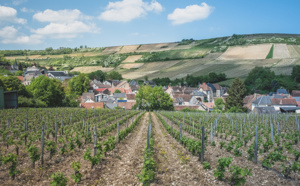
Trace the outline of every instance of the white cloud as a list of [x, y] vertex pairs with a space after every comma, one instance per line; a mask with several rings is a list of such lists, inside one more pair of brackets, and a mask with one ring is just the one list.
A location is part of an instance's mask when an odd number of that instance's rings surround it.
[[83, 33], [94, 33], [99, 31], [94, 24], [86, 24], [82, 22], [78, 21], [73, 21], [75, 22], [67, 23], [51, 23], [44, 27], [45, 28], [40, 28], [34, 31], [35, 34], [46, 36], [46, 35], [50, 36], [54, 38], [73, 38], [77, 36], [78, 34]]
[[12, 26], [8, 26], [3, 28], [0, 30], [0, 38], [2, 39], [0, 42], [4, 44], [37, 44], [41, 43], [41, 36], [37, 35], [29, 35], [31, 36], [21, 35], [19, 34], [17, 29], [16, 29]]
[[176, 25], [185, 23], [192, 22], [198, 20], [202, 20], [207, 18], [212, 12], [214, 8], [210, 6], [205, 3], [200, 4], [202, 5], [192, 5], [188, 6], [183, 9], [177, 8], [172, 13], [168, 15], [168, 20], [172, 20], [172, 24]]
[[49, 24], [42, 28], [38, 28], [38, 29], [31, 31], [38, 35], [44, 36], [48, 36], [54, 38], [72, 38], [76, 37], [80, 34], [85, 33], [95, 33], [99, 31], [99, 28], [96, 27], [95, 24], [85, 22], [92, 19], [92, 17], [84, 15], [80, 11], [76, 9], [72, 10], [66, 10], [68, 9], [55, 11], [53, 10], [48, 9], [42, 12], [39, 12], [33, 15], [33, 19], [34, 19], [40, 22], [49, 22]]
[[17, 6], [22, 4], [28, 1], [26, 0], [13, 0], [12, 3], [13, 5]]
[[77, 20], [84, 20], [91, 19], [91, 17], [83, 15], [78, 9], [70, 10], [67, 9], [55, 11], [53, 10], [48, 9], [43, 12], [39, 12], [35, 14], [34, 14], [33, 18], [41, 22], [63, 22], [63, 23], [76, 21]]
[[33, 13], [35, 11], [33, 9], [29, 9], [25, 7], [23, 7], [22, 9], [21, 7], [21, 12], [28, 13]]
[[110, 2], [106, 8], [106, 12], [105, 10], [98, 18], [102, 20], [109, 21], [124, 22], [128, 22], [132, 20], [146, 15], [147, 13], [152, 11], [158, 13], [162, 11], [163, 9], [161, 5], [161, 4], [154, 0], [150, 3], [146, 2], [143, 2], [143, 0], [122, 0], [124, 1]]
[[17, 11], [13, 8], [4, 6], [0, 6], [0, 22], [10, 22], [24, 24], [27, 22], [26, 20], [21, 18], [17, 18]]

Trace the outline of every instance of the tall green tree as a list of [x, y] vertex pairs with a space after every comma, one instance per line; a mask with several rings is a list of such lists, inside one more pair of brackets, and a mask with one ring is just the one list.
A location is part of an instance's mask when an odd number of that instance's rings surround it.
[[60, 81], [55, 79], [51, 79], [45, 76], [38, 76], [37, 78], [33, 79], [31, 83], [28, 87], [28, 88], [32, 93], [34, 97], [35, 98], [39, 99], [47, 104], [48, 106], [53, 107], [58, 106], [62, 106], [63, 100], [65, 98], [65, 94], [64, 90]]
[[106, 79], [113, 80], [122, 80], [123, 79], [121, 74], [119, 72], [115, 71], [112, 71], [108, 73]]
[[272, 88], [271, 85], [272, 82], [275, 78], [275, 73], [268, 68], [258, 67], [256, 67], [250, 71], [245, 81], [245, 84], [248, 91], [248, 93], [252, 93], [256, 90], [260, 90], [261, 92], [266, 93], [270, 92]]
[[225, 104], [222, 98], [217, 98], [215, 101], [215, 106], [213, 107], [213, 111], [216, 112], [223, 112], [225, 108]]
[[105, 81], [105, 79], [106, 73], [100, 70], [97, 70], [97, 71], [89, 73], [88, 75], [91, 80], [94, 80], [95, 79], [99, 81]]
[[228, 89], [228, 93], [229, 95], [226, 99], [225, 107], [227, 111], [233, 108], [242, 109], [243, 109], [243, 99], [246, 95], [246, 89], [244, 84], [242, 80], [238, 78], [236, 78], [231, 85], [232, 86]]
[[2, 81], [3, 85], [5, 91], [13, 91], [17, 90], [18, 91], [18, 95], [22, 95], [23, 96], [28, 97], [30, 96], [30, 92], [27, 91], [25, 87], [18, 78], [14, 76], [10, 76], [4, 77], [5, 76], [0, 76], [0, 80]]
[[70, 80], [68, 84], [69, 90], [71, 94], [80, 95], [85, 92], [88, 92], [89, 87], [90, 83], [90, 81], [87, 75], [85, 74], [79, 74], [78, 76], [74, 77]]
[[300, 65], [295, 65], [297, 66], [294, 66], [292, 70], [292, 74], [290, 75], [292, 75], [292, 79], [296, 80], [296, 82], [300, 83]]
[[135, 108], [143, 109], [148, 110], [174, 110], [173, 101], [169, 95], [163, 91], [162, 87], [154, 86], [156, 87], [152, 88], [148, 85], [146, 86], [141, 86], [136, 96], [136, 100], [137, 102], [135, 106]]

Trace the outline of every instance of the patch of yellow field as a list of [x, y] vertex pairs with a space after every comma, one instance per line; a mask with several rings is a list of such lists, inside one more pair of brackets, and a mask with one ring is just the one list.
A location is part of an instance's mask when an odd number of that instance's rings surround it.
[[273, 59], [282, 59], [289, 58], [291, 57], [288, 49], [286, 44], [274, 44]]
[[242, 46], [229, 47], [226, 52], [221, 55], [218, 59], [221, 60], [229, 60], [244, 59], [242, 60], [251, 59], [265, 59], [269, 52], [272, 46], [272, 44], [262, 44], [260, 45]]
[[131, 55], [133, 56], [129, 56], [122, 62], [126, 63], [124, 62], [129, 63], [133, 63], [142, 57], [142, 55]]
[[107, 54], [108, 53], [112, 53], [119, 52], [122, 46], [116, 46], [114, 47], [106, 47], [103, 51], [103, 53]]
[[300, 47], [296, 45], [287, 45], [287, 47], [289, 51], [291, 57], [294, 58], [299, 58], [300, 56]]
[[174, 48], [174, 47], [178, 45], [178, 43], [160, 43], [158, 44], [149, 44], [141, 45], [141, 47], [136, 51], [139, 52], [148, 52], [161, 51], [170, 50]]
[[90, 73], [95, 71], [100, 70], [104, 72], [108, 72], [114, 69], [112, 68], [105, 68], [101, 66], [84, 66], [82, 67], [76, 67], [72, 70], [71, 71], [71, 72], [76, 71], [83, 73]]
[[123, 46], [119, 52], [117, 53], [128, 53], [135, 52], [139, 46], [140, 45], [126, 45], [128, 46]]
[[122, 64], [118, 67], [122, 68], [129, 69], [135, 68], [139, 68], [143, 66], [145, 64], [143, 63], [134, 63], [130, 64]]

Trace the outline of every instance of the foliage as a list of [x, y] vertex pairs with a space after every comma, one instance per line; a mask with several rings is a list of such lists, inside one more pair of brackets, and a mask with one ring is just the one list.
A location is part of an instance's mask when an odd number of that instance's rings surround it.
[[52, 159], [52, 158], [55, 154], [57, 151], [57, 146], [55, 142], [53, 141], [48, 141], [44, 144], [46, 144], [46, 148], [50, 153], [50, 159]]
[[156, 87], [152, 88], [151, 87], [147, 85], [148, 86], [141, 86], [136, 96], [136, 103], [135, 107], [139, 108], [137, 109], [146, 110], [174, 110], [173, 101], [168, 94], [163, 91], [162, 87], [154, 86]]
[[21, 107], [32, 107], [36, 108], [43, 107], [47, 107], [47, 104], [43, 101], [39, 100], [41, 99], [33, 98], [29, 98], [22, 96], [18, 96], [18, 106]]
[[219, 158], [218, 160], [218, 164], [216, 170], [212, 171], [214, 172], [214, 178], [215, 176], [218, 180], [222, 180], [225, 175], [224, 176], [225, 170], [225, 168], [230, 166], [228, 165], [230, 165], [232, 161], [232, 157], [228, 157], [226, 158]]
[[51, 186], [63, 186], [67, 185], [68, 180], [63, 173], [59, 172], [52, 174], [51, 177], [53, 179], [50, 183]]
[[78, 76], [74, 77], [68, 82], [68, 86], [70, 90], [69, 90], [70, 92], [75, 94], [76, 95], [81, 95], [83, 93], [88, 91], [90, 83], [90, 81], [87, 75], [85, 74], [79, 74]]
[[40, 159], [40, 152], [38, 148], [34, 145], [32, 145], [27, 149], [29, 156], [29, 157], [32, 162], [32, 167], [35, 167], [35, 162]]
[[23, 76], [23, 72], [21, 70], [17, 70], [19, 71], [15, 72], [15, 76]]
[[273, 44], [267, 56], [266, 55], [266, 59], [272, 59], [273, 57], [274, 46]]
[[5, 76], [0, 76], [0, 79], [3, 84], [4, 90], [7, 91], [18, 91], [18, 95], [22, 96], [29, 97], [31, 96], [29, 92], [27, 91], [25, 87], [18, 78], [14, 76], [10, 76], [4, 77]]
[[20, 172], [16, 169], [18, 161], [18, 156], [15, 154], [9, 153], [7, 156], [3, 157], [2, 162], [5, 164], [11, 163], [11, 166], [9, 168], [9, 176], [13, 177], [11, 178], [13, 179], [16, 177], [14, 176]]
[[100, 70], [99, 70], [92, 72], [88, 74], [89, 79], [94, 80], [95, 79], [99, 81], [105, 81], [106, 73]]
[[72, 163], [72, 167], [75, 172], [76, 173], [72, 174], [72, 178], [74, 179], [75, 183], [79, 183], [81, 180], [82, 175], [79, 171], [79, 170], [81, 167], [81, 166], [80, 162], [73, 161]]
[[84, 154], [84, 156], [83, 156], [85, 160], [89, 160], [91, 163], [92, 164], [91, 167], [92, 168], [102, 160], [102, 156], [104, 156], [100, 153], [96, 154], [93, 158], [91, 155], [91, 151], [88, 147]]
[[203, 168], [206, 169], [211, 169], [210, 163], [205, 161], [204, 163], [203, 161]]
[[122, 92], [118, 89], [116, 89], [114, 93], [120, 93]]
[[228, 92], [229, 96], [226, 99], [225, 107], [227, 111], [231, 109], [233, 107], [235, 107], [239, 109], [243, 109], [243, 98], [244, 98], [246, 94], [246, 90], [243, 81], [238, 78], [236, 78], [233, 82], [231, 86], [228, 90]]
[[246, 182], [246, 178], [244, 177], [249, 176], [251, 176], [251, 168], [250, 170], [246, 168], [244, 169], [241, 168], [235, 165], [231, 167], [230, 167], [229, 171], [232, 173], [231, 182], [232, 185], [237, 185], [239, 186], [245, 183]]
[[297, 82], [300, 83], [300, 65], [297, 65], [293, 67], [292, 71], [291, 78]]
[[248, 93], [252, 93], [256, 90], [260, 90], [263, 93], [269, 93], [267, 92], [271, 91], [271, 84], [275, 77], [275, 73], [268, 68], [260, 67], [256, 67], [250, 71], [245, 81], [245, 83]]
[[65, 98], [65, 94], [64, 90], [60, 81], [55, 79], [51, 79], [45, 76], [38, 76], [37, 78], [33, 79], [31, 83], [28, 87], [28, 88], [32, 93], [34, 97], [34, 98], [39, 99], [47, 104], [47, 105], [52, 107], [57, 106], [62, 106], [63, 100]]
[[121, 74], [119, 72], [115, 71], [109, 71], [111, 72], [107, 73], [106, 79], [111, 80], [122, 80], [123, 78]]
[[215, 112], [219, 112], [217, 113], [222, 112], [223, 112], [225, 108], [225, 104], [222, 98], [217, 98], [215, 101], [215, 106], [213, 107], [213, 111]]

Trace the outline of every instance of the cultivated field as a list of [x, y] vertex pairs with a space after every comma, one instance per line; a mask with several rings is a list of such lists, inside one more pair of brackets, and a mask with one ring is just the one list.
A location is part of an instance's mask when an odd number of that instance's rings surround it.
[[82, 67], [75, 67], [75, 68], [71, 70], [71, 72], [76, 71], [83, 73], [88, 73], [93, 72], [99, 70], [103, 71], [104, 72], [108, 72], [114, 69], [112, 68], [106, 68], [99, 66], [86, 66]]
[[265, 59], [269, 52], [272, 46], [271, 44], [263, 44], [261, 45], [244, 46], [238, 47], [229, 47], [226, 52], [219, 57], [219, 60], [226, 60], [245, 59]]
[[287, 45], [289, 52], [292, 58], [300, 58], [300, 47], [297, 45]]
[[143, 56], [141, 55], [131, 55], [133, 56], [129, 56], [122, 62], [127, 63], [132, 63], [138, 60]]
[[291, 57], [288, 49], [286, 44], [274, 44], [273, 59], [282, 59], [289, 58]]
[[101, 52], [104, 54], [109, 54], [119, 52], [122, 47], [123, 46], [116, 46], [112, 47], [107, 47]]
[[130, 64], [122, 64], [118, 66], [121, 68], [130, 69], [135, 68], [139, 68], [143, 66], [145, 64], [143, 63], [134, 63]]
[[138, 52], [150, 52], [161, 51], [170, 50], [174, 48], [174, 47], [178, 45], [178, 43], [161, 43], [157, 44], [145, 44], [141, 45], [137, 51]]
[[140, 45], [126, 45], [125, 47], [124, 45], [118, 53], [131, 53], [136, 51], [139, 46]]
[[[189, 185], [193, 186], [206, 185], [238, 185], [242, 183], [247, 186], [260, 185], [281, 185], [296, 186], [300, 184], [300, 145], [300, 132], [295, 115], [274, 115], [236, 114], [165, 112], [151, 112], [132, 110], [125, 111], [117, 109], [112, 110], [102, 109], [63, 108], [29, 109], [24, 109], [0, 110], [1, 132], [0, 150], [1, 156], [0, 179], [1, 185], [124, 185]], [[274, 125], [270, 122], [274, 120]]]

